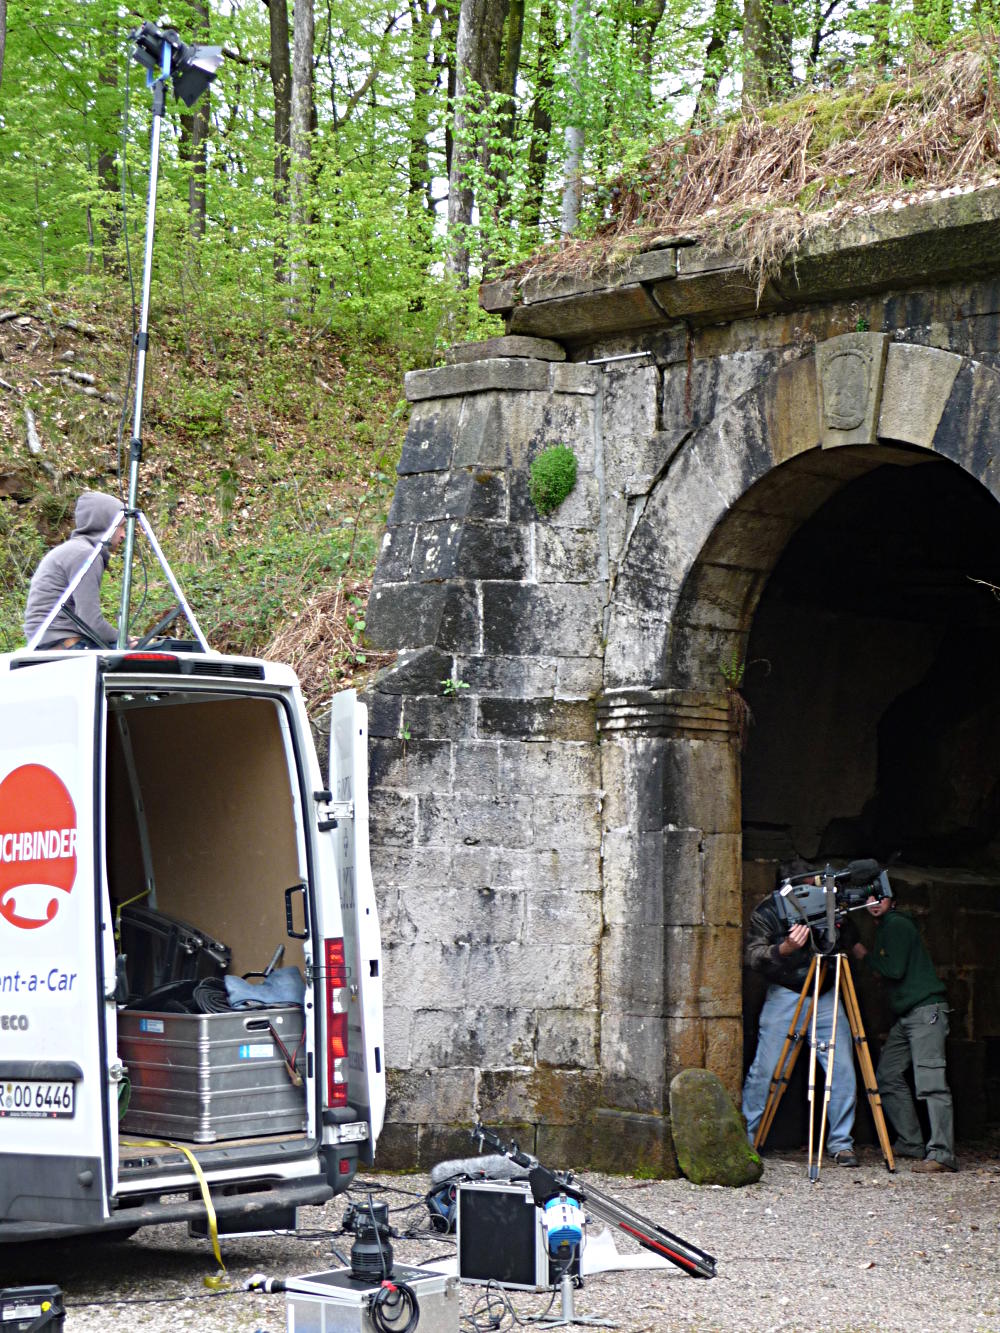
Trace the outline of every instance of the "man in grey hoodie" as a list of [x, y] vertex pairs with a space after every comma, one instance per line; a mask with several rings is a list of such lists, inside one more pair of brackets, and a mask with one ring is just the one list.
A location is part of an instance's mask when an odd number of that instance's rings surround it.
[[[25, 635], [28, 642], [57, 602], [118, 515], [121, 520], [92, 563], [66, 605], [87, 628], [88, 632], [98, 643], [113, 646], [117, 641], [117, 628], [101, 614], [100, 601], [101, 581], [113, 550], [119, 546], [125, 535], [124, 507], [120, 499], [99, 492], [87, 491], [79, 497], [75, 510], [75, 527], [69, 539], [48, 552], [40, 562], [31, 580], [24, 620]], [[81, 634], [79, 626], [61, 609], [47, 629], [39, 648], [91, 646]]]

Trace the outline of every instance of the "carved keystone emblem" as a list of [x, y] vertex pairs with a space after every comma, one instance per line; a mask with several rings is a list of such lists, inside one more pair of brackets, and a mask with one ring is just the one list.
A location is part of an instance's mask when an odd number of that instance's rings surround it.
[[817, 373], [821, 441], [824, 448], [853, 444], [875, 443], [888, 345], [888, 335], [875, 333], [852, 333], [834, 338], [816, 346]]

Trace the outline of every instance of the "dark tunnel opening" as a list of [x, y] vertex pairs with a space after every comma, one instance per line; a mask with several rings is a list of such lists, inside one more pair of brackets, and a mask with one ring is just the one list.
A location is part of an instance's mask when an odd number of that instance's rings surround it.
[[[743, 693], [753, 715], [743, 759], [744, 920], [775, 883], [776, 866], [797, 857], [814, 866], [870, 856], [888, 864], [900, 905], [913, 913], [947, 988], [952, 1009], [949, 1066], [959, 1137], [975, 1138], [1000, 1124], [1000, 988], [994, 963], [1000, 942], [1000, 506], [987, 490], [952, 463], [916, 455], [912, 466], [884, 465], [848, 482], [796, 531], [778, 560], [761, 595], [749, 638]], [[878, 983], [857, 965], [854, 973], [874, 1057], [892, 1019]], [[801, 1141], [804, 1131], [804, 1080], [799, 1069], [771, 1134], [772, 1145]], [[744, 993], [746, 1060], [752, 1058], [763, 985], [748, 973]], [[870, 1114], [859, 1100], [858, 1134], [872, 1137]]]

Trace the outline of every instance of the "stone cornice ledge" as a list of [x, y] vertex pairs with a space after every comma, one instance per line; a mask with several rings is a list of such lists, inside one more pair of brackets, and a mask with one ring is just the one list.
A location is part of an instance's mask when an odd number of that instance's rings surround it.
[[505, 318], [508, 334], [558, 338], [563, 345], [613, 333], [655, 327], [683, 320], [695, 323], [794, 308], [804, 303], [1000, 273], [1000, 187], [994, 185], [897, 207], [891, 206], [852, 218], [836, 228], [817, 229], [766, 285], [758, 303], [756, 290], [740, 260], [694, 243], [688, 236], [661, 239], [656, 247], [610, 273], [485, 283], [480, 290], [480, 305]]
[[580, 363], [571, 363], [520, 356], [493, 356], [488, 359], [463, 361], [445, 366], [407, 372], [404, 378], [404, 392], [408, 402], [418, 402], [492, 391], [549, 391], [557, 393], [592, 395], [598, 391], [599, 376], [593, 367]]

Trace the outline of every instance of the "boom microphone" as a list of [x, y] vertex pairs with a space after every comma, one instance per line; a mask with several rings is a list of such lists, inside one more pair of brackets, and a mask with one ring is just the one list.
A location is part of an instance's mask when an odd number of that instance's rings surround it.
[[507, 1157], [495, 1154], [489, 1154], [463, 1159], [457, 1159], [439, 1163], [431, 1168], [430, 1181], [433, 1186], [458, 1177], [467, 1177], [473, 1180], [509, 1180], [525, 1176], [525, 1168], [516, 1164]]
[[863, 859], [849, 862], [845, 870], [835, 878], [846, 877], [849, 883], [853, 885], [867, 885], [878, 879], [881, 872], [881, 867], [878, 862], [872, 859]]

